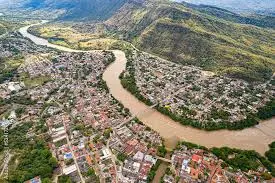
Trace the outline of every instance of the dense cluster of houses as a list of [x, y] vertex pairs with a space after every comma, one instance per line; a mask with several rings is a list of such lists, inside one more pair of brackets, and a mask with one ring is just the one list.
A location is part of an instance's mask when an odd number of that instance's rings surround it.
[[147, 182], [147, 177], [152, 167], [156, 164], [157, 158], [157, 148], [163, 144], [162, 140], [160, 136], [155, 132], [142, 124], [134, 120], [133, 119], [130, 123], [125, 126], [116, 129], [111, 137], [109, 144], [114, 153], [118, 156], [124, 155], [122, 156], [126, 157], [120, 160], [120, 164], [118, 174], [118, 180], [121, 182]]
[[[245, 119], [248, 113], [255, 113], [259, 107], [263, 106], [274, 94], [274, 87], [269, 81], [259, 84], [253, 86], [247, 82], [243, 80], [234, 79], [223, 76], [219, 76], [209, 71], [204, 71], [197, 67], [193, 66], [186, 66], [170, 62], [150, 55], [145, 53], [138, 53], [134, 50], [133, 55], [133, 65], [135, 69], [135, 73], [136, 83], [142, 95], [153, 103], [158, 103], [162, 106], [181, 116], [181, 115], [204, 122], [211, 121], [215, 122], [224, 121], [233, 122]], [[220, 111], [223, 115], [223, 120], [217, 116], [213, 115], [212, 111]]]
[[[0, 57], [12, 57], [17, 50], [28, 55], [18, 70], [19, 73], [27, 73], [29, 77], [46, 76], [50, 78], [46, 83], [29, 88], [19, 78], [6, 81], [0, 85], [0, 97], [4, 99], [20, 100], [21, 104], [14, 102], [13, 106], [9, 106], [5, 110], [6, 115], [0, 121], [0, 126], [15, 125], [31, 120], [36, 125], [25, 135], [29, 137], [42, 135], [49, 136], [49, 147], [53, 155], [58, 161], [59, 167], [55, 172], [56, 176], [66, 175], [70, 177], [72, 181], [100, 182], [143, 183], [147, 182], [150, 172], [160, 158], [158, 148], [163, 146], [163, 141], [159, 134], [143, 124], [137, 119], [132, 119], [128, 109], [126, 109], [107, 92], [101, 77], [104, 70], [112, 59], [113, 55], [109, 52], [104, 52], [97, 51], [89, 53], [61, 53], [31, 44], [27, 39], [14, 39], [19, 41], [2, 42], [0, 46], [1, 52]], [[269, 83], [256, 86], [248, 92], [249, 84], [243, 81], [214, 76], [210, 73], [202, 71], [198, 68], [179, 65], [162, 60], [156, 60], [145, 54], [134, 54], [134, 61], [137, 83], [142, 95], [149, 99], [154, 103], [158, 102], [178, 114], [185, 107], [195, 112], [186, 114], [196, 119], [205, 120], [210, 118], [202, 114], [209, 114], [213, 106], [224, 109], [230, 113], [230, 120], [237, 120], [245, 118], [246, 112], [250, 110], [255, 111], [257, 107], [262, 105], [274, 92]], [[188, 149], [185, 145], [174, 151], [171, 160], [170, 171], [163, 176], [163, 181], [167, 183], [173, 183], [179, 180], [183, 182], [227, 182], [231, 180], [238, 182], [248, 182], [246, 176], [241, 172], [233, 174], [222, 168], [220, 160], [212, 154], [200, 149]], [[41, 182], [40, 176], [26, 182]], [[176, 90], [181, 90], [176, 96], [169, 98]], [[22, 108], [19, 115], [17, 108]], [[38, 133], [36, 127], [39, 126]], [[10, 36], [19, 36], [15, 34]]]
[[[162, 145], [163, 141], [157, 133], [142, 124], [135, 119], [131, 120], [124, 125], [120, 125], [130, 118], [129, 110], [126, 109], [107, 92], [101, 77], [104, 70], [109, 63], [113, 56], [110, 52], [104, 52], [96, 51], [92, 53], [61, 53], [36, 46], [27, 40], [21, 39], [17, 42], [4, 42], [0, 45], [5, 51], [1, 52], [3, 57], [13, 56], [17, 49], [26, 56], [17, 70], [19, 74], [27, 73], [26, 77], [37, 78], [35, 77], [46, 76], [50, 79], [45, 83], [31, 87], [26, 87], [23, 81], [18, 78], [14, 78], [1, 84], [0, 90], [1, 98], [24, 99], [29, 105], [19, 104], [15, 104], [14, 108], [25, 107], [20, 117], [13, 111], [6, 110], [8, 116], [1, 121], [1, 125], [16, 125], [26, 121], [32, 121], [37, 123], [26, 135], [29, 137], [36, 135], [48, 135], [50, 138], [49, 146], [54, 156], [58, 160], [59, 168], [55, 171], [57, 176], [66, 175], [76, 182], [83, 180], [93, 179], [93, 181], [118, 182], [134, 182], [138, 181], [145, 182], [152, 166], [156, 163], [157, 148]], [[41, 178], [35, 177], [29, 182], [39, 182]], [[92, 177], [88, 173], [92, 171], [96, 172]], [[118, 157], [123, 155], [125, 157], [123, 160]], [[38, 125], [40, 134], [36, 131]]]
[[193, 183], [202, 182], [217, 183], [221, 182], [226, 183], [234, 182], [238, 183], [259, 182], [263, 181], [256, 176], [248, 178], [248, 177], [244, 172], [240, 171], [231, 171], [227, 168], [223, 168], [222, 164], [223, 161], [210, 152], [206, 150], [193, 148], [189, 148], [184, 145], [180, 145], [173, 153], [171, 159], [172, 163], [161, 180], [166, 183], [184, 182]]

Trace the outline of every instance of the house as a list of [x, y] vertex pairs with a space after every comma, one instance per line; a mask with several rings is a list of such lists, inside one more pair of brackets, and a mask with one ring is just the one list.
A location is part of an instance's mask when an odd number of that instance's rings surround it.
[[69, 153], [65, 153], [64, 156], [64, 160], [71, 159], [73, 158], [73, 156], [71, 152]]
[[142, 180], [147, 180], [147, 176], [152, 166], [152, 164], [148, 163], [143, 163], [139, 172], [139, 178]]
[[90, 156], [91, 155], [86, 155], [85, 157], [87, 162], [89, 166], [92, 166], [92, 160]]
[[63, 171], [63, 174], [68, 175], [71, 173], [75, 172], [77, 169], [75, 164], [72, 165], [68, 167], [64, 167], [62, 171]]
[[190, 174], [192, 178], [197, 180], [199, 175], [199, 170], [194, 168], [190, 168]]
[[144, 157], [144, 153], [140, 152], [139, 150], [133, 157], [134, 160], [138, 161], [142, 161]]
[[40, 180], [40, 176], [36, 176], [38, 177], [34, 177], [34, 178], [24, 182], [25, 183], [42, 183], [41, 178]]
[[24, 83], [13, 82], [9, 82], [8, 85], [8, 90], [12, 91], [11, 92], [15, 91], [15, 92], [19, 91], [23, 86], [24, 88]]
[[153, 158], [154, 157], [150, 155], [146, 155], [144, 159], [144, 161], [150, 163], [155, 164], [157, 161], [157, 159]]
[[195, 154], [193, 154], [192, 157], [192, 161], [193, 161], [199, 164], [201, 163], [203, 158], [202, 157], [202, 156]]
[[102, 154], [100, 155], [103, 155], [99, 158], [102, 160], [103, 160], [107, 159], [111, 157], [111, 152], [108, 150], [110, 149], [104, 148], [101, 150]]

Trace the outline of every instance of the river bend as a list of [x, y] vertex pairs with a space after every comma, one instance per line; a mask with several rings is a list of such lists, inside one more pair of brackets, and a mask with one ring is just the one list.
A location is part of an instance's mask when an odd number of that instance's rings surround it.
[[[156, 131], [165, 139], [165, 143], [168, 148], [172, 149], [179, 140], [182, 140], [202, 145], [208, 147], [220, 147], [225, 146], [243, 149], [255, 150], [262, 154], [268, 149], [268, 144], [275, 140], [275, 119], [268, 120], [259, 124], [257, 126], [238, 131], [221, 130], [217, 131], [210, 131], [210, 132], [197, 129], [190, 127], [184, 126], [174, 121], [168, 117], [153, 109], [141, 102], [121, 86], [119, 76], [122, 71], [125, 70], [127, 60], [123, 51], [117, 50], [112, 50], [116, 57], [115, 62], [110, 65], [105, 71], [103, 75], [103, 78], [106, 82], [110, 90], [110, 93], [126, 107], [129, 108], [131, 113], [135, 115], [145, 124]], [[73, 52], [88, 52], [90, 51], [77, 50], [49, 43], [46, 39], [37, 37], [27, 32], [28, 28], [34, 25], [29, 25], [31, 26], [22, 27], [19, 31], [23, 36], [28, 38], [38, 45], [41, 45], [57, 49], [62, 51]], [[139, 114], [140, 111], [144, 111], [148, 111], [144, 114]]]

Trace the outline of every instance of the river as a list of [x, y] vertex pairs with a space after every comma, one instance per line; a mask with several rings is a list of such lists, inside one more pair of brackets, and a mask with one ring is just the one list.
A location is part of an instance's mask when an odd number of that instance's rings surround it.
[[[208, 147], [220, 147], [225, 146], [250, 150], [255, 150], [262, 154], [268, 149], [268, 144], [275, 140], [275, 118], [262, 122], [257, 126], [238, 131], [221, 130], [209, 132], [181, 125], [168, 117], [160, 113], [154, 109], [151, 109], [146, 105], [137, 99], [121, 86], [119, 76], [121, 72], [125, 69], [127, 61], [124, 52], [117, 50], [112, 50], [116, 57], [115, 62], [110, 65], [105, 71], [103, 75], [103, 78], [106, 82], [110, 90], [110, 93], [126, 107], [129, 108], [131, 113], [135, 115], [145, 124], [159, 133], [164, 138], [166, 146], [171, 150], [179, 140], [182, 140], [202, 145]], [[53, 44], [42, 38], [37, 37], [28, 33], [27, 29], [31, 26], [21, 27], [19, 31], [23, 36], [28, 38], [38, 45], [42, 45], [64, 51], [73, 52], [87, 52], [89, 51], [76, 50]], [[147, 111], [145, 114], [139, 113], [141, 111]]]

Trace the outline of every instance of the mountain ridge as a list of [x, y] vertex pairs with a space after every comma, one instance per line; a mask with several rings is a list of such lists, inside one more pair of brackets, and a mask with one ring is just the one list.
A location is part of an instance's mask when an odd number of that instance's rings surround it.
[[275, 1], [265, 0], [176, 0], [179, 2], [185, 2], [194, 4], [199, 5], [209, 5], [218, 7], [232, 11], [239, 13], [253, 14], [254, 13], [266, 15], [271, 15], [275, 16], [274, 11], [275, 13]]
[[223, 19], [192, 9], [181, 4], [173, 3], [158, 3], [158, 6], [153, 2], [149, 2], [143, 8], [127, 5], [106, 21], [107, 26], [111, 27], [119, 33], [123, 35], [126, 40], [132, 42], [139, 48], [167, 59], [178, 63], [194, 65], [222, 74], [253, 81], [269, 79], [273, 74], [275, 67], [274, 61], [275, 57], [274, 53], [275, 49], [274, 30], [263, 29], [249, 25], [241, 24], [228, 20]]
[[[226, 75], [251, 81], [266, 81], [271, 77], [275, 70], [275, 30], [271, 29], [275, 24], [259, 24], [259, 21], [252, 19], [245, 19], [241, 16], [226, 10], [220, 8], [190, 5], [188, 6], [183, 3], [179, 3], [162, 0], [148, 0], [146, 1], [126, 1], [113, 9], [110, 13], [105, 15], [101, 22], [106, 28], [106, 35], [113, 34], [122, 39], [132, 43], [140, 49], [159, 56], [174, 62], [189, 65], [195, 65], [222, 75]], [[269, 27], [269, 29], [261, 28], [254, 25], [258, 25], [264, 27]], [[85, 13], [82, 17], [87, 18]]]
[[60, 9], [65, 10], [65, 13], [61, 15], [58, 19], [61, 20], [93, 20], [98, 21], [109, 18], [115, 12], [125, 3], [128, 1], [138, 2], [138, 0], [134, 1], [135, 0], [62, 0], [58, 1], [52, 0], [30, 0], [22, 4], [22, 8], [38, 10], [48, 9], [52, 10], [56, 9]]

